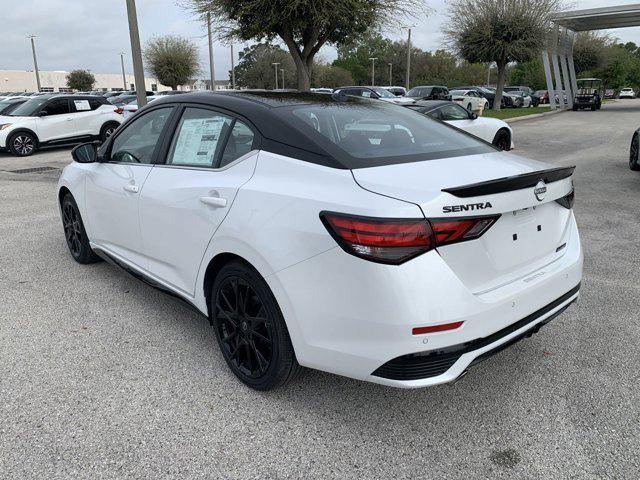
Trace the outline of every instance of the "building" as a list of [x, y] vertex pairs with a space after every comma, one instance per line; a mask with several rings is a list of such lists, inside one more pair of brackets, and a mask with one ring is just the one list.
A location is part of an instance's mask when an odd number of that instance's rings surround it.
[[[0, 91], [17, 92], [33, 92], [37, 91], [37, 84], [34, 71], [4, 70], [0, 70]], [[63, 71], [39, 71], [40, 79], [41, 91], [50, 92], [61, 92], [68, 91], [67, 86], [66, 77], [69, 72]], [[109, 74], [93, 73], [96, 81], [93, 89], [106, 91], [117, 90], [123, 90], [125, 86], [123, 82], [123, 78], [121, 74]], [[170, 90], [170, 87], [159, 84], [157, 80], [152, 78], [145, 78], [145, 84], [146, 90], [153, 91], [161, 91]], [[131, 74], [126, 76], [127, 85], [126, 90], [133, 89], [135, 85], [134, 76]]]

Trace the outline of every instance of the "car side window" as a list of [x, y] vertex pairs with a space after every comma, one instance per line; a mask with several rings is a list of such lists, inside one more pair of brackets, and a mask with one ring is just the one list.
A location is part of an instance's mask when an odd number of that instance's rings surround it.
[[427, 112], [427, 115], [432, 118], [438, 120], [442, 120], [440, 109], [436, 109], [429, 112]]
[[186, 108], [183, 114], [173, 139], [166, 164], [203, 167], [212, 167], [216, 165], [216, 161], [219, 156], [221, 147], [234, 119], [230, 117], [210, 110], [197, 108]]
[[462, 107], [456, 104], [452, 104], [450, 105], [446, 105], [440, 108], [441, 119], [445, 121], [462, 120], [469, 120], [469, 112]]
[[43, 110], [46, 112], [47, 116], [66, 114], [70, 114], [70, 108], [68, 99], [55, 99], [50, 102]]
[[124, 128], [115, 138], [112, 145], [111, 150], [110, 160], [117, 162], [148, 164], [152, 163], [154, 151], [164, 127], [173, 109], [172, 107], [166, 107], [157, 109], [149, 112], [138, 118]]
[[372, 96], [372, 92], [368, 90], [362, 90], [360, 94], [362, 97], [369, 98]]
[[242, 122], [236, 120], [227, 141], [219, 166], [223, 167], [244, 155], [248, 153], [253, 149], [254, 137], [253, 131], [246, 125]]

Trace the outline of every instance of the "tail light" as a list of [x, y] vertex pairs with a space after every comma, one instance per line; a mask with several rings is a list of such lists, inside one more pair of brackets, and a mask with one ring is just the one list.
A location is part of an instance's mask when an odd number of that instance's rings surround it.
[[570, 209], [573, 207], [575, 196], [573, 188], [570, 193], [565, 196], [558, 199], [555, 201], [564, 207], [568, 209]]
[[124, 109], [120, 107], [117, 108], [113, 111], [118, 114], [122, 114], [124, 113]]
[[328, 212], [321, 212], [320, 217], [328, 231], [344, 251], [355, 256], [379, 263], [392, 264], [397, 265], [437, 247], [478, 238], [492, 226], [500, 215], [477, 217], [437, 219], [401, 219], [364, 217]]

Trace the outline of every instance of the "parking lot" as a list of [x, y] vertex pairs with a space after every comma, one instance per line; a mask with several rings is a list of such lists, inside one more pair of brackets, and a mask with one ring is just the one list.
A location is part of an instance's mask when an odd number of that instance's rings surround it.
[[40, 151], [25, 160], [0, 153], [0, 295], [0, 478], [153, 478], [158, 477], [255, 478], [637, 478], [640, 467], [640, 308], [640, 175], [628, 169], [628, 149], [632, 133], [640, 124], [640, 99], [605, 104], [600, 112], [570, 112], [513, 123], [516, 153], [560, 165], [575, 165], [576, 212], [585, 252], [585, 269], [580, 301], [532, 337], [478, 365], [456, 384], [417, 390], [397, 390], [309, 370], [286, 388], [263, 394], [240, 385], [225, 364], [207, 320], [106, 263], [78, 266], [68, 253], [56, 206], [56, 170], [40, 173], [11, 173], [22, 168], [45, 167], [59, 168], [70, 160], [69, 149]]

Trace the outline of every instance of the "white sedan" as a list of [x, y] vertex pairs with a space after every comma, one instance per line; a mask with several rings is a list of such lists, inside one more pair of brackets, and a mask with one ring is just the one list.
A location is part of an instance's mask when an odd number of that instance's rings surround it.
[[488, 100], [475, 90], [452, 90], [450, 93], [453, 101], [464, 107], [469, 111], [474, 111], [488, 108], [489, 103]]
[[[69, 253], [77, 263], [86, 264], [105, 258], [149, 284], [189, 304], [212, 324], [223, 359], [240, 381], [257, 390], [274, 389], [295, 377], [301, 365], [394, 387], [413, 388], [454, 381], [471, 366], [535, 332], [565, 310], [579, 295], [583, 257], [573, 209], [573, 167], [562, 167], [505, 153], [470, 135], [399, 106], [377, 100], [303, 92], [233, 92], [166, 96], [139, 110], [98, 149], [94, 143], [79, 145], [73, 152], [74, 162], [64, 168], [53, 199], [59, 205]], [[129, 296], [124, 300], [132, 314], [145, 315], [144, 296]], [[87, 276], [77, 268], [67, 268], [61, 275]], [[577, 327], [564, 322], [551, 328], [567, 331]], [[205, 357], [200, 368], [216, 373], [206, 362], [218, 357]], [[490, 381], [493, 367], [484, 369], [484, 381]], [[190, 353], [189, 346], [175, 351]], [[91, 275], [105, 274], [102, 267]]]
[[490, 143], [502, 150], [509, 150], [514, 147], [513, 138], [513, 132], [510, 126], [505, 122], [501, 120], [492, 118], [479, 117], [474, 113], [452, 102], [435, 100], [431, 101], [420, 101], [406, 107], [438, 120], [443, 121], [455, 127], [465, 131]]
[[620, 90], [619, 97], [620, 99], [625, 98], [635, 98], [636, 94], [632, 88], [624, 88]]

